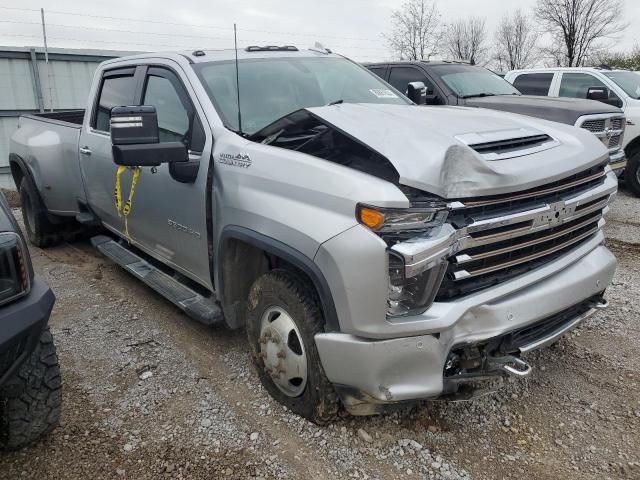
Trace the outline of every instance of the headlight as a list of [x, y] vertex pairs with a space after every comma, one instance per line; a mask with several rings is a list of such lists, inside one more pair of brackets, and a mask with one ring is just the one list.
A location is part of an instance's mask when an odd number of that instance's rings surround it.
[[386, 209], [363, 205], [358, 205], [357, 216], [359, 221], [384, 239], [388, 246], [389, 276], [389, 290], [387, 316], [394, 317], [421, 314], [432, 305], [447, 268], [446, 257], [455, 238], [455, 231], [452, 226], [444, 223], [449, 215], [445, 205], [434, 203], [428, 206], [419, 205], [404, 209]]
[[430, 207], [414, 207], [406, 209], [391, 209], [374, 207], [363, 205], [358, 205], [357, 212], [357, 218], [361, 223], [382, 236], [387, 233], [396, 233], [406, 231], [410, 231], [423, 230], [430, 227], [442, 224], [448, 215], [448, 211], [444, 208]]
[[30, 277], [27, 265], [27, 256], [26, 249], [20, 237], [16, 233], [8, 232], [6, 233], [0, 233], [0, 305], [5, 304], [22, 296], [29, 292], [30, 288]]

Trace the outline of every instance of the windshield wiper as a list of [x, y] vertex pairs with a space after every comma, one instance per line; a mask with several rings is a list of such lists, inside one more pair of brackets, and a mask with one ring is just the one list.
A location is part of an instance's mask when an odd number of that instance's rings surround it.
[[343, 99], [339, 99], [331, 102], [327, 104], [327, 106], [338, 105], [336, 104], [341, 104], [345, 101]]
[[465, 99], [468, 98], [483, 97], [496, 96], [496, 94], [492, 93], [485, 92], [481, 93], [462, 96], [461, 98]]

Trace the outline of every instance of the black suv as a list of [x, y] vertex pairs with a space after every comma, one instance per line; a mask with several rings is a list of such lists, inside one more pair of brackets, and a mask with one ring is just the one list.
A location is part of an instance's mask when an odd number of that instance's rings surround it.
[[55, 428], [59, 421], [61, 409], [61, 382], [58, 360], [53, 339], [48, 327], [49, 317], [55, 301], [54, 295], [45, 282], [34, 274], [26, 244], [4, 196], [0, 193], [0, 449], [16, 449], [22, 447]]
[[621, 174], [627, 164], [622, 145], [622, 138], [626, 123], [622, 109], [594, 100], [545, 97], [521, 94], [515, 87], [501, 77], [485, 68], [461, 62], [435, 61], [405, 61], [383, 63], [365, 64], [366, 67], [401, 92], [409, 95], [415, 86], [415, 82], [422, 82], [426, 88], [426, 98], [422, 97], [418, 103], [425, 103], [429, 105], [453, 105], [485, 108], [521, 114], [584, 128], [597, 135], [609, 150], [611, 167], [617, 174]]

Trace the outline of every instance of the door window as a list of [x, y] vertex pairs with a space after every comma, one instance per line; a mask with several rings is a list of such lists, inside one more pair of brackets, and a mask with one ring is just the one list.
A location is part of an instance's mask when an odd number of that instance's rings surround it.
[[175, 75], [169, 71], [164, 69], [152, 68], [148, 73], [142, 104], [155, 107], [158, 121], [159, 135], [160, 142], [182, 142], [191, 150], [201, 152], [204, 147], [205, 137], [203, 128], [184, 89]]
[[426, 75], [416, 68], [410, 67], [393, 67], [390, 74], [389, 83], [402, 93], [406, 94], [408, 83], [422, 81], [427, 88], [427, 95], [431, 95], [434, 93], [434, 89], [433, 85]]
[[554, 73], [532, 73], [528, 74], [520, 74], [515, 80], [513, 84], [521, 93], [527, 95], [548, 96], [550, 87], [553, 80]]
[[[588, 89], [592, 87], [603, 87], [608, 88], [603, 82], [591, 74], [581, 73], [563, 73], [560, 85], [559, 96], [564, 97], [568, 97], [586, 99], [587, 95]], [[614, 92], [610, 91], [609, 100], [618, 100], [617, 96]]]
[[158, 76], [149, 76], [148, 79], [143, 104], [155, 106], [157, 114], [160, 142], [183, 142], [187, 137], [189, 130], [189, 113], [187, 109], [183, 104], [176, 90], [170, 80], [166, 78]]
[[130, 105], [134, 102], [135, 84], [133, 73], [129, 75], [107, 74], [103, 80], [95, 114], [92, 125], [97, 131], [110, 132], [110, 115], [112, 107]]

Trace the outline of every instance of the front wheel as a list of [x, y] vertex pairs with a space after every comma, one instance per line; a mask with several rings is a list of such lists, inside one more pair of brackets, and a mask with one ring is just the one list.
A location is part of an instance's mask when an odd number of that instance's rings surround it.
[[323, 318], [313, 289], [303, 278], [286, 270], [273, 270], [260, 277], [253, 285], [249, 295], [247, 317], [247, 334], [251, 349], [252, 358], [263, 386], [275, 399], [295, 413], [317, 424], [325, 424], [331, 421], [338, 412], [339, 402], [333, 387], [326, 377], [317, 352], [314, 335], [323, 331]]
[[635, 195], [640, 197], [640, 149], [637, 149], [630, 155], [625, 171], [624, 175], [626, 184], [630, 191]]
[[35, 349], [14, 375], [7, 382], [0, 391], [0, 448], [8, 450], [18, 449], [27, 445], [43, 435], [48, 433], [58, 425], [61, 412], [61, 383], [59, 365], [55, 347], [51, 333], [46, 329], [42, 334]]

